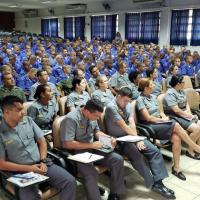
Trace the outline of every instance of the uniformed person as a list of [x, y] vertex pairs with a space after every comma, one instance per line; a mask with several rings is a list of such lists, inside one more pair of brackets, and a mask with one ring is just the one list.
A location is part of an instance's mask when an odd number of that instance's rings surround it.
[[127, 67], [125, 61], [121, 61], [119, 64], [118, 69], [118, 71], [110, 78], [109, 83], [110, 84], [113, 89], [114, 87], [114, 89], [117, 93], [122, 86], [126, 86], [130, 84], [130, 83], [127, 72]]
[[[111, 175], [111, 182], [109, 200], [118, 200], [119, 196], [118, 195], [125, 192], [124, 181], [123, 162], [123, 158], [119, 155], [113, 152], [107, 154], [97, 151], [98, 149], [102, 148], [102, 144], [98, 141], [96, 141], [100, 135], [104, 135], [104, 133], [100, 131], [96, 120], [100, 117], [103, 111], [103, 105], [98, 99], [93, 99], [88, 101], [84, 107], [68, 113], [61, 123], [61, 131], [60, 129], [62, 145], [65, 149], [71, 150], [75, 153], [88, 151], [91, 152], [95, 152], [104, 155], [104, 159], [97, 162], [97, 163], [110, 169]], [[97, 186], [97, 182], [98, 174], [94, 168], [93, 164], [85, 164], [77, 163], [78, 172], [82, 175], [87, 192], [88, 200], [101, 200], [99, 190]], [[116, 140], [115, 139], [111, 140], [114, 147], [116, 143]]]
[[200, 147], [193, 142], [182, 127], [177, 123], [173, 120], [171, 120], [162, 112], [160, 112], [157, 99], [152, 93], [153, 90], [154, 92], [154, 86], [153, 81], [152, 81], [148, 79], [141, 79], [139, 85], [139, 90], [141, 91], [141, 95], [138, 98], [136, 102], [136, 107], [138, 112], [139, 121], [148, 125], [155, 131], [156, 137], [157, 139], [161, 140], [161, 144], [163, 140], [171, 141], [172, 143], [172, 149], [174, 162], [174, 166], [172, 168], [172, 174], [173, 174], [182, 180], [186, 180], [184, 174], [180, 171], [179, 167], [180, 163], [181, 147], [181, 140], [182, 140], [189, 145], [188, 146], [192, 149], [196, 149], [196, 150], [200, 149]]
[[[30, 117], [24, 117], [23, 102], [20, 98], [13, 96], [7, 96], [2, 100], [3, 119], [0, 125], [0, 170], [21, 173], [29, 172], [33, 172], [41, 174], [44, 174], [49, 177], [49, 184], [54, 187], [60, 191], [60, 199], [63, 200], [69, 199], [71, 200], [75, 200], [76, 181], [67, 171], [60, 167], [54, 164], [47, 159], [47, 148], [46, 143], [41, 130], [34, 122]], [[19, 191], [19, 196], [20, 200], [37, 200], [41, 199], [35, 186], [30, 187], [20, 188]]]
[[[188, 131], [190, 133], [190, 137], [196, 144], [200, 145], [200, 121], [196, 115], [192, 115], [187, 100], [185, 92], [183, 91], [184, 85], [184, 83], [183, 76], [177, 75], [176, 76], [172, 76], [170, 83], [170, 84], [172, 88], [167, 91], [164, 97], [163, 102], [164, 111], [168, 116], [176, 121], [181, 125], [183, 129]], [[188, 148], [188, 151], [186, 151], [186, 155], [194, 159], [196, 159], [200, 160], [200, 155], [196, 149], [194, 152], [194, 148]]]
[[139, 81], [141, 77], [140, 78], [140, 73], [137, 71], [132, 71], [129, 75], [128, 77], [130, 81], [130, 84], [127, 86], [131, 89], [132, 93], [132, 100], [135, 100], [139, 97], [140, 93], [138, 90], [138, 87]]
[[41, 129], [48, 130], [52, 128], [52, 125], [53, 121], [57, 115], [58, 110], [54, 101], [52, 101], [52, 94], [50, 86], [46, 84], [42, 84], [37, 87], [36, 92], [34, 96], [35, 100], [28, 109], [27, 111], [27, 115], [31, 117], [34, 121]]
[[29, 101], [31, 101], [35, 100], [34, 97], [35, 92], [38, 85], [43, 84], [47, 84], [51, 87], [52, 95], [53, 93], [52, 97], [53, 96], [52, 100], [56, 103], [59, 101], [60, 97], [60, 95], [55, 85], [49, 82], [48, 81], [48, 77], [49, 79], [47, 72], [44, 70], [40, 70], [37, 72], [37, 76], [38, 80], [35, 84], [31, 86], [30, 91]]
[[162, 87], [161, 83], [159, 83], [157, 79], [158, 75], [158, 71], [157, 73], [158, 70], [154, 67], [152, 68], [151, 68], [146, 71], [147, 76], [151, 81], [152, 79], [152, 81], [154, 85], [154, 91], [153, 89], [152, 94], [156, 96], [156, 97], [160, 95], [162, 92]]
[[89, 68], [90, 74], [91, 72], [92, 77], [89, 78], [88, 83], [89, 86], [91, 90], [91, 92], [94, 92], [97, 88], [96, 84], [96, 80], [97, 78], [100, 74], [98, 67], [94, 65], [91, 65]]
[[86, 87], [86, 80], [83, 78], [81, 78], [75, 77], [72, 82], [72, 87], [73, 91], [68, 97], [65, 106], [67, 111], [72, 111], [76, 108], [80, 107], [86, 104], [86, 103], [90, 98], [89, 94], [85, 91]]
[[[126, 156], [130, 161], [132, 165], [140, 174], [144, 179], [147, 187], [152, 187], [152, 190], [159, 193], [165, 197], [171, 199], [175, 199], [174, 192], [170, 189], [165, 186], [161, 181], [168, 176], [168, 174], [164, 162], [163, 158], [161, 154], [157, 148], [150, 142], [147, 140], [143, 140], [145, 141], [140, 141], [136, 143], [119, 143], [119, 149], [120, 153]], [[128, 135], [137, 135], [135, 124], [133, 117], [133, 113], [131, 111], [131, 105], [129, 102], [131, 101], [132, 95], [130, 88], [124, 87], [119, 90], [117, 97], [106, 107], [105, 114], [105, 119], [106, 129], [108, 134], [114, 137], [118, 137]], [[148, 164], [145, 162], [144, 158], [147, 160]]]
[[16, 86], [15, 87], [15, 82], [12, 74], [10, 73], [5, 73], [7, 74], [3, 74], [2, 77], [3, 82], [3, 86], [0, 87], [0, 103], [3, 99], [3, 98], [9, 95], [13, 95], [18, 97], [22, 99], [24, 103], [26, 100], [25, 94], [22, 89]]
[[110, 89], [108, 89], [108, 80], [106, 76], [104, 74], [103, 76], [99, 76], [96, 80], [96, 86], [99, 88], [93, 92], [92, 97], [93, 98], [99, 99], [102, 103], [103, 103], [104, 107], [108, 105], [108, 103], [112, 101], [114, 99], [114, 95], [112, 93]]

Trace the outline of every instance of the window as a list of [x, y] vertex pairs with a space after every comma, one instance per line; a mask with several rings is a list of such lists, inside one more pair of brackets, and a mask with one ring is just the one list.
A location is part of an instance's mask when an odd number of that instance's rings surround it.
[[192, 18], [191, 22], [192, 26], [191, 24], [191, 41], [190, 45], [195, 46], [199, 46], [200, 44], [200, 9], [194, 9], [192, 15], [191, 20]]
[[108, 15], [104, 16], [92, 16], [91, 19], [91, 38], [95, 37], [99, 37], [101, 40], [106, 41], [106, 40], [111, 41], [115, 38], [116, 34], [116, 30], [117, 18], [118, 20], [117, 15]]
[[141, 31], [140, 42], [144, 44], [147, 44], [151, 42], [157, 44], [158, 44], [159, 25], [160, 21], [160, 15], [159, 17], [160, 12], [144, 12], [146, 13], [141, 13]]
[[45, 36], [54, 37], [58, 37], [58, 20], [57, 18], [54, 18], [50, 19], [42, 19], [41, 21], [41, 25], [42, 35]]
[[64, 18], [64, 38], [66, 39], [73, 40], [74, 39], [73, 28], [73, 17], [67, 17], [69, 18]]
[[126, 14], [125, 33], [125, 37], [131, 42], [133, 41], [137, 43], [139, 42], [145, 44], [152, 42], [157, 44], [158, 43], [158, 39], [160, 23], [160, 12], [158, 11], [154, 12], [150, 12], [136, 13], [128, 13]]
[[82, 41], [83, 39], [84, 41], [85, 25], [85, 17], [67, 17], [65, 18], [64, 19], [64, 36], [67, 40], [68, 39], [72, 40], [78, 37], [80, 37]]
[[172, 45], [187, 45], [188, 28], [189, 16], [189, 11], [188, 9], [186, 10], [174, 10], [172, 11], [171, 26], [170, 43]]
[[128, 13], [126, 14], [125, 29], [125, 38], [128, 39], [129, 42], [133, 42], [133, 41], [137, 43], [139, 42], [140, 26], [140, 13]]

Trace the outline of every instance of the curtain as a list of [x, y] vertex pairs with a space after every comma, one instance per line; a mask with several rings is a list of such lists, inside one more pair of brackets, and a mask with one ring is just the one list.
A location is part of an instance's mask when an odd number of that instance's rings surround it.
[[41, 19], [41, 33], [44, 37], [45, 36], [49, 35], [49, 30], [50, 32], [49, 27], [49, 19]]
[[56, 37], [58, 37], [58, 20], [57, 18], [53, 18], [51, 19], [42, 19], [41, 22], [41, 31], [43, 36]]
[[195, 9], [193, 10], [192, 23], [192, 31], [191, 44], [189, 45], [194, 46], [199, 46], [200, 44], [200, 9]]
[[92, 16], [91, 19], [91, 40], [94, 37], [100, 37], [101, 40], [104, 40], [104, 16]]
[[170, 43], [172, 45], [187, 45], [187, 41], [188, 23], [189, 15], [189, 11], [188, 9], [186, 10], [174, 10], [172, 11], [171, 26]]
[[58, 37], [58, 19], [56, 18], [52, 18], [54, 19], [50, 19], [50, 36], [53, 37]]
[[76, 39], [78, 37], [80, 37], [81, 40], [84, 40], [85, 32], [85, 17], [75, 17], [75, 35]]
[[158, 11], [156, 12], [147, 12], [141, 13], [141, 33], [140, 42], [144, 44], [147, 44], [151, 42], [157, 44], [158, 44], [159, 27], [160, 17], [160, 12]]
[[140, 14], [138, 13], [127, 13], [125, 17], [125, 37], [129, 42], [133, 42], [133, 41], [137, 43], [139, 42], [140, 25]]
[[104, 38], [105, 42], [107, 40], [111, 42], [114, 38], [115, 40], [116, 32], [116, 19], [117, 15], [108, 15], [106, 16], [105, 27], [105, 33]]
[[66, 39], [73, 40], [74, 39], [73, 32], [73, 17], [66, 17], [68, 18], [64, 18], [64, 38]]

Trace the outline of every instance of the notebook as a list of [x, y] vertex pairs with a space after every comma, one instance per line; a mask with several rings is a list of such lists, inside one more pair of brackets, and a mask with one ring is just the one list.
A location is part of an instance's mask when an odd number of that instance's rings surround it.
[[135, 135], [137, 136], [131, 135], [125, 135], [127, 136], [118, 137], [116, 140], [120, 142], [134, 142], [132, 143], [136, 142], [141, 141], [147, 138], [145, 136], [141, 136]]
[[112, 145], [112, 137], [111, 137], [107, 135], [99, 135], [99, 142], [103, 145], [102, 148], [96, 150], [101, 151], [105, 153], [109, 153], [113, 151], [114, 149]]
[[90, 163], [100, 160], [104, 158], [105, 157], [97, 154], [86, 152], [83, 153], [81, 153], [69, 156], [67, 158], [71, 160], [83, 163]]
[[46, 181], [46, 180], [50, 178], [49, 177], [42, 175], [32, 172], [28, 172], [30, 173], [16, 174], [15, 174], [8, 178], [7, 181], [19, 186], [20, 187], [25, 187], [38, 183]]

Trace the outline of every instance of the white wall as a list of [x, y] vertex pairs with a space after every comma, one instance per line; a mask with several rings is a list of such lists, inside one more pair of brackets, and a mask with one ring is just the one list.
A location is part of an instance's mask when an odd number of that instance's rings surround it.
[[[73, 14], [72, 12], [68, 12], [63, 8], [54, 8], [54, 16], [51, 16], [47, 9], [39, 10], [39, 17], [33, 18], [24, 18], [21, 12], [16, 13], [16, 29], [27, 32], [31, 32], [39, 34], [41, 33], [41, 18], [58, 17], [60, 26], [59, 36], [64, 37], [64, 31], [63, 18], [66, 16], [86, 16], [85, 25], [85, 34], [88, 39], [92, 38], [91, 37], [91, 26], [90, 15], [109, 14], [119, 14], [118, 29], [121, 34], [124, 40], [125, 34], [125, 13], [128, 12], [156, 11], [159, 10], [161, 11], [160, 26], [160, 36], [159, 45], [161, 46], [165, 45], [169, 45], [170, 39], [171, 14], [171, 9], [195, 8], [200, 7], [199, 0], [167, 0], [165, 2], [165, 6], [156, 5], [150, 4], [133, 4], [132, 0], [110, 0], [109, 3], [111, 7], [111, 11], [106, 11], [103, 7], [101, 2], [95, 2], [88, 4], [87, 11], [83, 14], [75, 12], [77, 13]], [[188, 47], [189, 49], [194, 50], [200, 50], [200, 47]], [[175, 47], [178, 49], [180, 47]]]

